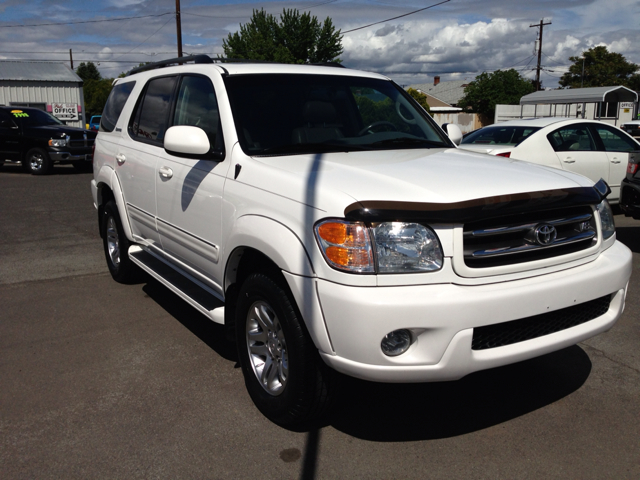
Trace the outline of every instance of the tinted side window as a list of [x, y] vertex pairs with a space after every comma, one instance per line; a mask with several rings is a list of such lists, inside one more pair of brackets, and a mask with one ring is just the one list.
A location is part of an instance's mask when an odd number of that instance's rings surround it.
[[177, 78], [178, 77], [163, 77], [152, 79], [147, 85], [141, 100], [139, 102], [134, 113], [130, 127], [130, 134], [134, 139], [150, 141], [162, 144], [167, 127], [171, 100]]
[[548, 140], [555, 151], [597, 151], [596, 147], [590, 131], [585, 124], [580, 125], [572, 125], [561, 128], [547, 135]]
[[217, 101], [213, 86], [208, 78], [192, 76], [184, 76], [181, 81], [177, 96], [176, 108], [172, 124], [175, 126], [181, 125], [196, 126], [204, 130], [209, 139], [211, 146], [216, 146], [216, 139], [218, 134], [219, 124], [219, 113]]
[[118, 119], [131, 92], [135, 84], [135, 80], [134, 82], [121, 83], [113, 87], [103, 111], [100, 126], [100, 130], [110, 132], [114, 129]]
[[607, 126], [594, 125], [594, 128], [604, 145], [606, 151], [626, 152], [640, 149], [640, 145], [637, 144], [625, 135], [614, 128]]

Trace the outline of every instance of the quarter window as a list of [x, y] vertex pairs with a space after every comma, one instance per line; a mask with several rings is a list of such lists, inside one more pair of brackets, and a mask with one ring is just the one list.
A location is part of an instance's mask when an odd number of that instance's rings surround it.
[[130, 134], [134, 139], [154, 143], [162, 144], [167, 127], [171, 100], [177, 78], [175, 77], [163, 77], [152, 79], [148, 84], [142, 98], [139, 102], [134, 113], [130, 127]]
[[126, 102], [135, 84], [135, 82], [118, 83], [110, 93], [102, 114], [100, 126], [100, 130], [103, 131], [109, 132], [113, 131]]

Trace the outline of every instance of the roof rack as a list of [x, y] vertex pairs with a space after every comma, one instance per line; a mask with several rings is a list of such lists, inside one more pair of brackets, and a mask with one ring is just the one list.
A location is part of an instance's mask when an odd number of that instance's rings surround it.
[[[214, 59], [205, 54], [199, 54], [185, 57], [179, 57], [152, 63], [142, 66], [133, 69], [127, 73], [127, 76], [142, 72], [173, 65], [192, 62], [196, 64], [229, 63], [258, 63], [281, 64], [283, 63], [265, 60], [240, 59], [219, 57]], [[337, 62], [322, 62], [320, 63], [307, 64], [305, 65], [320, 66], [324, 66], [338, 68], [346, 68], [345, 66]]]
[[152, 63], [132, 69], [126, 76], [146, 71], [164, 67], [171, 65], [192, 62], [196, 64], [210, 64], [214, 62], [208, 55], [202, 54], [184, 57], [179, 57], [161, 61]]

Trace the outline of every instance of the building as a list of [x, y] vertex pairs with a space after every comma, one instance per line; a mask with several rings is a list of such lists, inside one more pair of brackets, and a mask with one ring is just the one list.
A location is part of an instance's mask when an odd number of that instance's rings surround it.
[[86, 123], [84, 112], [83, 80], [64, 63], [28, 61], [0, 61], [0, 105], [20, 107], [25, 106], [33, 107], [45, 110], [71, 126], [84, 128]]
[[617, 126], [637, 117], [638, 109], [638, 97], [637, 93], [624, 86], [606, 86], [598, 87], [549, 90], [536, 92], [523, 96], [520, 101], [520, 105], [497, 105], [494, 122], [497, 123], [517, 118], [542, 117], [559, 117], [584, 118], [598, 120]]
[[439, 109], [443, 107], [450, 109], [452, 106], [455, 110], [459, 101], [464, 95], [464, 90], [470, 81], [464, 80], [458, 80], [441, 82], [439, 76], [435, 76], [433, 84], [417, 84], [411, 85], [406, 88], [412, 88], [419, 91], [427, 96], [427, 102], [432, 110], [435, 108]]

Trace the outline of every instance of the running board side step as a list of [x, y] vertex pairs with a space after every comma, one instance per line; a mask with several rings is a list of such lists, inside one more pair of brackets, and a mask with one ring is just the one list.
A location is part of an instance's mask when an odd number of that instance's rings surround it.
[[130, 260], [185, 301], [216, 323], [224, 324], [224, 302], [201, 286], [173, 268], [156, 256], [137, 245], [132, 245], [129, 249], [128, 253]]

